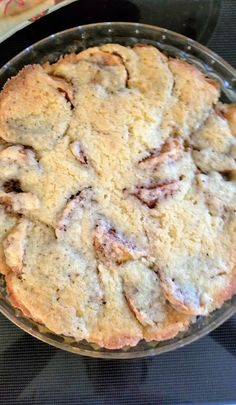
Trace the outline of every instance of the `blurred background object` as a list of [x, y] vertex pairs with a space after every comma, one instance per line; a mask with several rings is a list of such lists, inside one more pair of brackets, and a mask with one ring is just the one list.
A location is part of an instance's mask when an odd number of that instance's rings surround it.
[[64, 5], [62, 2], [66, 4], [70, 3], [75, 0], [0, 0], [0, 42], [4, 40], [16, 32], [21, 29], [44, 16], [50, 12], [52, 12]]

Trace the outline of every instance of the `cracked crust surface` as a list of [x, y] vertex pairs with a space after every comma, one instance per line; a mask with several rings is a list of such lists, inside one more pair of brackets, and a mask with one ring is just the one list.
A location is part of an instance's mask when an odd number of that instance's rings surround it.
[[55, 64], [26, 66], [17, 76], [8, 81], [0, 94], [0, 271], [5, 275], [9, 300], [25, 315], [46, 326], [55, 333], [73, 337], [77, 340], [86, 339], [103, 347], [114, 349], [136, 345], [142, 338], [148, 341], [169, 339], [186, 330], [196, 315], [208, 315], [236, 292], [236, 202], [236, 171], [235, 106], [219, 104], [220, 89], [217, 83], [207, 78], [195, 67], [182, 60], [169, 59], [157, 49], [148, 45], [137, 45], [131, 48], [115, 44], [107, 44], [63, 57]]

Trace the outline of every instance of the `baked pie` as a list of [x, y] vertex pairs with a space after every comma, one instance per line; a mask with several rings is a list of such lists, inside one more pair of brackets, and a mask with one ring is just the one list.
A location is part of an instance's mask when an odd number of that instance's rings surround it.
[[236, 106], [219, 103], [220, 86], [194, 66], [180, 59], [169, 58], [152, 46], [140, 44], [131, 48], [115, 44], [108, 44], [63, 56], [54, 64], [28, 65], [5, 84], [0, 96], [0, 268], [5, 277], [9, 301], [24, 314], [58, 334], [92, 342], [106, 348], [113, 349], [136, 345], [141, 339], [159, 341], [172, 338], [189, 327], [198, 315], [208, 315], [236, 293]]

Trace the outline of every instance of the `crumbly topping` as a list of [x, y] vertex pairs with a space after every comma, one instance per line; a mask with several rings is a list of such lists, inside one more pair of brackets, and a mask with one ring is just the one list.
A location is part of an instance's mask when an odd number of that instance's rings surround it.
[[186, 329], [195, 315], [207, 315], [236, 293], [235, 261], [236, 223], [236, 174], [235, 106], [219, 104], [220, 86], [186, 61], [169, 58], [152, 46], [143, 44], [131, 48], [115, 44], [107, 44], [62, 57], [54, 64], [27, 66], [7, 82], [0, 95], [0, 271], [5, 274], [10, 302], [27, 316], [45, 325], [54, 332], [80, 340], [84, 339], [110, 349], [136, 345], [140, 339], [153, 340], [170, 339]]

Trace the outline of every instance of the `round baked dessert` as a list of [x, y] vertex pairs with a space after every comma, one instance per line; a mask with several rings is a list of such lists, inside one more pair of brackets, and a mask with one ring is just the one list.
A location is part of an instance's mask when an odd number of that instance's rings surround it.
[[139, 340], [168, 340], [188, 328], [198, 315], [207, 315], [236, 293], [236, 106], [219, 103], [220, 85], [183, 60], [168, 58], [156, 48], [148, 45], [137, 45], [131, 48], [115, 44], [108, 44], [63, 57], [55, 64], [35, 65], [27, 66], [7, 82], [0, 95], [0, 247], [0, 269], [5, 276], [9, 301], [27, 317], [47, 326], [51, 331], [80, 340], [84, 339], [110, 349], [136, 345]]

